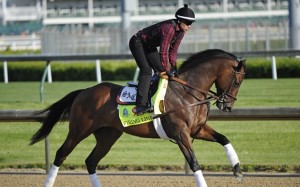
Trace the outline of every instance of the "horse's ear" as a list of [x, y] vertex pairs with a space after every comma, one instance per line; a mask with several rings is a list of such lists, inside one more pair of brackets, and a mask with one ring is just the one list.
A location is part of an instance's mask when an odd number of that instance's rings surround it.
[[245, 71], [246, 67], [246, 59], [239, 59], [238, 61], [239, 63], [237, 67], [236, 66], [236, 71], [239, 72], [243, 66]]

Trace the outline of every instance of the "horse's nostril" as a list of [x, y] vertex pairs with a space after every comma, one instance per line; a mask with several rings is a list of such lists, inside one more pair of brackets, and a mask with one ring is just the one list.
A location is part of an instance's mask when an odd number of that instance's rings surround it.
[[228, 107], [226, 108], [228, 112], [231, 112], [232, 108], [230, 107]]

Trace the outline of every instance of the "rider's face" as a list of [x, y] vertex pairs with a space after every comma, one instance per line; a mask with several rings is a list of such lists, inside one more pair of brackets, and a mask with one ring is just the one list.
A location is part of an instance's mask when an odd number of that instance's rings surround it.
[[186, 32], [190, 29], [192, 22], [187, 22], [181, 21], [180, 23], [179, 21], [179, 26], [182, 31]]

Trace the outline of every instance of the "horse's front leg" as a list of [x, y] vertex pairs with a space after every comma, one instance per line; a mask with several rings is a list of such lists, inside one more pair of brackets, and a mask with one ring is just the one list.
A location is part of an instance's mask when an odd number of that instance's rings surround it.
[[193, 138], [200, 139], [208, 141], [218, 142], [219, 143], [223, 146], [226, 153], [228, 159], [230, 163], [233, 168], [233, 172], [235, 177], [239, 180], [243, 180], [243, 175], [240, 166], [240, 162], [236, 152], [229, 140], [223, 135], [217, 132], [213, 129], [207, 124], [205, 124], [198, 134], [194, 135]]
[[191, 141], [189, 133], [185, 130], [188, 128], [183, 128], [176, 139], [176, 141], [179, 147], [188, 163], [190, 167], [190, 168], [194, 173], [195, 178], [197, 186], [198, 187], [207, 187], [207, 185], [201, 170], [196, 157], [193, 150]]

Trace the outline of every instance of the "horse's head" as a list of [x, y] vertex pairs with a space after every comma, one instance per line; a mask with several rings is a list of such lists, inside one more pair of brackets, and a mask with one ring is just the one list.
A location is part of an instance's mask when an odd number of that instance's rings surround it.
[[[229, 112], [232, 108], [235, 101], [240, 86], [244, 78], [246, 69], [246, 60], [241, 60], [232, 54], [219, 49], [210, 49], [195, 54], [189, 57], [181, 66], [179, 70], [179, 77], [184, 80], [187, 80], [187, 84], [185, 85], [205, 95], [210, 95], [209, 92], [212, 92], [213, 98], [216, 99], [217, 98], [216, 104], [219, 109], [223, 111]], [[214, 84], [215, 84], [218, 93], [213, 93], [209, 88]], [[198, 84], [199, 88], [194, 88], [197, 86], [191, 86]], [[198, 96], [197, 100], [201, 100]], [[206, 92], [207, 88], [210, 91]], [[194, 94], [193, 97], [196, 98]]]
[[225, 112], [230, 112], [236, 100], [236, 97], [241, 84], [244, 78], [246, 69], [246, 60], [245, 59], [241, 60], [237, 60], [238, 63], [235, 62], [235, 65], [229, 67], [229, 71], [228, 68], [223, 71], [226, 72], [220, 75], [220, 76], [215, 83], [217, 90], [218, 99], [216, 102], [216, 106], [221, 110]]

